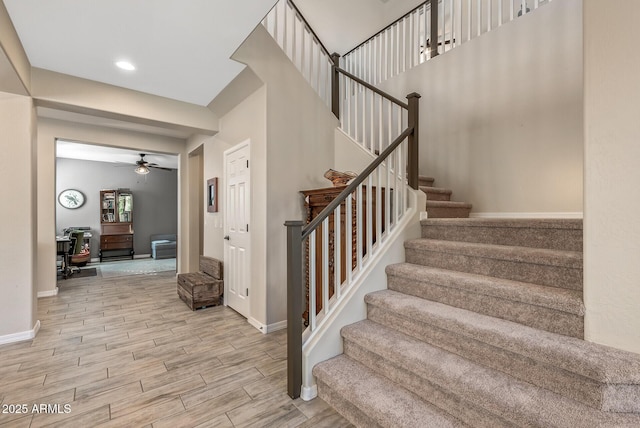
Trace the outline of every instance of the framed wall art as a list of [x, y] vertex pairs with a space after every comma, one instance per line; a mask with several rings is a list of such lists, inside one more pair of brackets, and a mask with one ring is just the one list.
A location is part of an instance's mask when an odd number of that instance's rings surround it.
[[219, 208], [218, 205], [218, 177], [215, 177], [207, 180], [207, 212], [218, 212]]

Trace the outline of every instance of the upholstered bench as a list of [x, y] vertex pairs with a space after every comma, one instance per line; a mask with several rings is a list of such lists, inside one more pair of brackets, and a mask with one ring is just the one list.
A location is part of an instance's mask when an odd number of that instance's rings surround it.
[[150, 237], [151, 242], [151, 246], [152, 256], [154, 259], [175, 258], [176, 256], [176, 242], [177, 236], [174, 234], [155, 234]]
[[223, 276], [223, 266], [221, 261], [210, 257], [200, 256], [199, 263], [200, 272], [178, 274], [177, 281], [177, 292], [180, 298], [194, 311], [199, 308], [222, 304], [222, 298], [224, 289]]

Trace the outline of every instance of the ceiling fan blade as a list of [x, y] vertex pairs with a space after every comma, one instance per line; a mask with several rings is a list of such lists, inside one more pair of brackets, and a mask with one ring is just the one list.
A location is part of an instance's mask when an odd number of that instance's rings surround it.
[[157, 166], [156, 164], [148, 164], [147, 167], [150, 168], [158, 169], [163, 170], [169, 171], [173, 171], [176, 169], [170, 168]]

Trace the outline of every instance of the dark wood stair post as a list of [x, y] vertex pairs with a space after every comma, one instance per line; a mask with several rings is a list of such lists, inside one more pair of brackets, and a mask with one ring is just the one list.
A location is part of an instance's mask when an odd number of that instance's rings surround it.
[[411, 188], [417, 190], [419, 186], [419, 104], [420, 94], [414, 92], [407, 95], [408, 105], [408, 127], [413, 129], [411, 134], [408, 137], [408, 183]]
[[332, 64], [331, 86], [332, 102], [331, 100], [332, 110], [333, 114], [340, 120], [340, 107], [339, 70], [338, 72], [339, 65], [340, 55], [334, 52], [331, 56]]
[[[438, 0], [431, 0], [430, 3], [431, 16], [430, 47], [430, 59], [438, 55], [438, 31], [439, 33], [438, 22], [439, 15], [438, 10]], [[443, 50], [444, 48], [444, 36], [443, 38]]]
[[288, 395], [293, 399], [300, 397], [302, 382], [302, 330], [303, 296], [302, 290], [303, 284], [303, 268], [302, 255], [303, 251], [302, 240], [302, 228], [305, 222], [299, 221], [288, 221], [284, 223], [287, 228], [287, 384]]

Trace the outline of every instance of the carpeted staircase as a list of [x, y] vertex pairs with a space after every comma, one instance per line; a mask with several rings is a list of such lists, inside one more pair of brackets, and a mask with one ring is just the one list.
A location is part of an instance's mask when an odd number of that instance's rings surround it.
[[582, 301], [582, 220], [429, 219], [422, 222], [422, 238], [405, 243], [407, 262], [387, 267], [388, 289], [367, 295], [368, 319], [343, 328], [344, 354], [319, 364], [312, 370], [317, 379], [319, 395], [358, 427], [640, 427], [640, 355], [582, 341], [584, 308]]
[[467, 203], [451, 201], [452, 190], [449, 189], [433, 187], [434, 182], [434, 178], [425, 176], [419, 176], [419, 187], [427, 196], [426, 209], [429, 218], [468, 218], [473, 205]]

